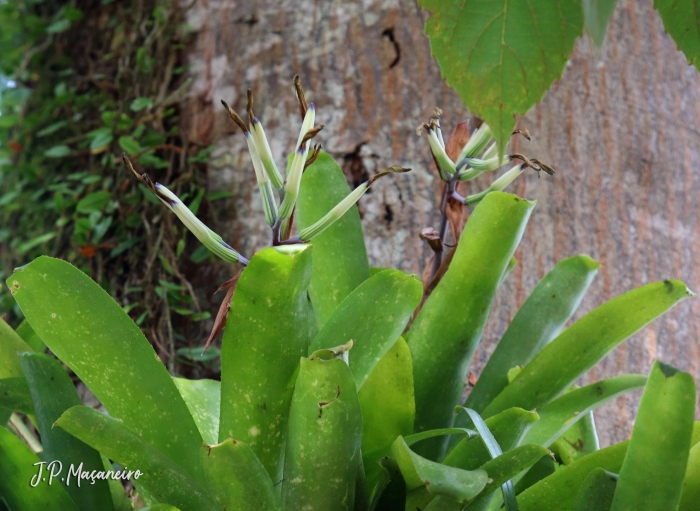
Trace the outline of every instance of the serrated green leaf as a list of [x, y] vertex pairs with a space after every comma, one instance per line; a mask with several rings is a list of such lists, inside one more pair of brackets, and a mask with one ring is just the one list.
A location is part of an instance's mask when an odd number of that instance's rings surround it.
[[504, 0], [469, 2], [458, 0], [420, 0], [421, 7], [431, 13], [424, 29], [430, 40], [432, 54], [437, 58], [443, 76], [449, 85], [455, 89], [470, 110], [481, 117], [492, 129], [502, 155], [515, 124], [514, 115], [522, 115], [543, 98], [544, 94], [561, 74], [577, 39], [583, 33], [583, 10], [579, 0], [531, 0], [527, 2], [511, 2]]
[[[313, 240], [313, 254], [314, 268], [309, 292], [320, 327], [326, 322], [336, 308], [357, 286], [370, 277], [369, 266], [361, 223], [357, 206], [353, 206], [345, 215], [324, 232]], [[342, 170], [329, 154], [321, 152], [315, 162], [307, 168], [303, 175], [297, 204], [296, 217], [299, 230], [308, 227], [320, 219], [337, 204], [346, 197], [350, 190]]]
[[610, 351], [634, 333], [680, 302], [694, 295], [682, 281], [668, 280], [642, 286], [617, 297], [602, 305], [576, 322], [540, 351], [537, 355], [491, 403], [483, 412], [487, 417], [508, 407], [516, 406], [531, 409], [540, 407], [558, 396], [578, 378], [592, 367]]
[[700, 26], [697, 16], [699, 6], [697, 0], [654, 0], [654, 6], [658, 11], [663, 21], [665, 31], [669, 34], [676, 44], [679, 50], [683, 52], [689, 64], [693, 65], [700, 71]]
[[652, 368], [649, 379], [642, 397], [624, 462], [619, 472], [620, 476], [610, 511], [625, 511], [633, 509], [637, 511], [674, 511], [679, 504], [691, 443], [696, 402], [696, 386], [690, 374], [682, 372], [673, 367], [657, 361]]
[[[450, 266], [445, 275], [424, 304], [406, 337], [413, 358], [416, 405], [415, 430], [420, 431], [452, 426], [454, 419], [454, 408], [461, 402], [468, 366], [481, 338], [498, 286], [520, 240], [535, 203], [521, 199], [514, 195], [500, 192], [494, 192], [487, 195], [470, 216]], [[417, 451], [432, 459], [439, 458], [447, 442], [446, 438], [424, 443]]]

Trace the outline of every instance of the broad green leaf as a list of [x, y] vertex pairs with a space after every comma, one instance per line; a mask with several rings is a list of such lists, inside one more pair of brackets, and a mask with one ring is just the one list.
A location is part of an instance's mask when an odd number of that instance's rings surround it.
[[642, 388], [646, 382], [646, 376], [633, 374], [614, 377], [571, 391], [545, 405], [537, 411], [541, 419], [530, 428], [522, 442], [548, 446], [563, 434], [571, 426], [577, 421], [584, 418], [588, 412], [609, 401], [631, 390]]
[[[313, 255], [314, 267], [309, 291], [319, 325], [324, 325], [334, 311], [349, 294], [364, 281], [370, 277], [370, 273], [362, 227], [357, 206], [353, 206], [344, 216], [324, 232], [313, 239]], [[320, 219], [346, 196], [351, 191], [342, 170], [329, 154], [321, 152], [314, 163], [305, 170], [297, 203], [296, 217], [299, 230], [308, 227]]]
[[594, 468], [586, 477], [579, 491], [572, 511], [608, 511], [612, 502], [616, 486], [616, 476], [608, 472], [601, 468]]
[[[501, 192], [492, 192], [485, 197], [470, 216], [448, 270], [422, 308], [406, 337], [413, 358], [416, 405], [415, 430], [420, 431], [452, 426], [454, 418], [454, 409], [461, 401], [467, 371], [474, 352], [481, 338], [500, 281], [521, 238], [535, 203]], [[422, 445], [418, 451], [430, 458], [438, 458], [447, 443], [446, 438]]]
[[359, 390], [362, 386], [376, 365], [395, 343], [405, 328], [413, 312], [420, 302], [423, 294], [423, 286], [414, 275], [391, 269], [382, 272], [362, 283], [340, 304], [311, 343], [309, 353], [326, 348], [330, 348], [344, 344], [352, 340], [353, 346], [348, 360]]
[[76, 211], [80, 213], [84, 213], [88, 214], [94, 212], [102, 211], [102, 210], [111, 198], [111, 193], [104, 191], [98, 191], [90, 194], [80, 200], [76, 206]]
[[456, 502], [464, 502], [475, 497], [487, 484], [488, 476], [486, 472], [480, 469], [468, 471], [434, 462], [424, 458], [413, 452], [404, 441], [403, 437], [398, 437], [392, 446], [392, 457], [398, 462], [408, 492], [427, 488], [427, 492], [433, 495], [443, 495], [451, 498]]
[[514, 115], [522, 115], [543, 98], [544, 94], [561, 75], [576, 41], [583, 29], [583, 10], [579, 0], [531, 0], [527, 2], [514, 2], [506, 0], [475, 1], [467, 2], [460, 0], [420, 0], [421, 7], [431, 13], [424, 30], [430, 39], [432, 54], [437, 58], [443, 76], [449, 85], [455, 89], [470, 110], [481, 117], [492, 128], [502, 155], [515, 124]]
[[70, 154], [71, 150], [69, 146], [65, 145], [58, 145], [50, 148], [44, 152], [44, 156], [51, 158], [61, 158], [66, 156]]
[[277, 248], [267, 248], [255, 254], [239, 278], [230, 308], [222, 343], [221, 401], [219, 436], [220, 443], [230, 438], [244, 442], [255, 452], [275, 483], [282, 479], [282, 467], [288, 415], [294, 384], [294, 376], [302, 356], [306, 356], [309, 343], [309, 310], [307, 289], [311, 275], [312, 246], [291, 245]]
[[221, 383], [217, 381], [208, 379], [192, 380], [173, 377], [174, 382], [185, 402], [195, 422], [204, 441], [210, 445], [215, 445], [218, 441], [218, 435], [221, 389]]
[[589, 33], [596, 46], [601, 47], [607, 31], [608, 23], [617, 3], [617, 0], [583, 0], [584, 15], [586, 31]]
[[[140, 472], [138, 481], [157, 501], [171, 503], [184, 511], [218, 511], [205, 488], [180, 467], [120, 421], [85, 406], [76, 406], [68, 410], [56, 421], [56, 425], [121, 465], [127, 470]], [[176, 445], [181, 445], [172, 438], [167, 439]]]
[[689, 64], [693, 65], [700, 71], [700, 24], [697, 17], [698, 5], [696, 0], [654, 0], [654, 6], [658, 11], [663, 21], [665, 31], [669, 34], [676, 44], [679, 50], [683, 52]]
[[[545, 346], [560, 333], [579, 305], [601, 264], [584, 255], [579, 255], [561, 261], [541, 280], [515, 316], [483, 370], [476, 384], [468, 396], [465, 406], [480, 412], [509, 384], [508, 371], [515, 366], [524, 366]], [[462, 419], [466, 419], [466, 415], [460, 415]]]
[[539, 352], [536, 356], [491, 403], [483, 412], [487, 417], [509, 407], [518, 406], [528, 409], [538, 408], [555, 398], [619, 344], [647, 324], [681, 301], [695, 295], [681, 281], [668, 280], [639, 287], [607, 302], [580, 319]]
[[[37, 424], [43, 447], [43, 459], [49, 461], [60, 460], [66, 475], [70, 467], [76, 467], [83, 471], [104, 470], [103, 462], [98, 452], [59, 428], [53, 428], [54, 423], [67, 409], [82, 404], [71, 379], [58, 361], [48, 355], [36, 353], [25, 353], [19, 358], [30, 389], [36, 415]], [[79, 487], [75, 484], [67, 484], [62, 480], [61, 482], [77, 507], [82, 511], [93, 511], [97, 509], [108, 511], [113, 509], [112, 498], [107, 480], [98, 480], [91, 484], [85, 484]]]
[[620, 471], [620, 475], [610, 511], [625, 511], [633, 509], [637, 511], [673, 511], [679, 505], [685, 472], [691, 446], [696, 402], [696, 388], [694, 380], [689, 374], [657, 361], [652, 368], [649, 379], [642, 397], [625, 459]]
[[[31, 487], [31, 481], [39, 472], [39, 458], [17, 437], [4, 427], [0, 427], [0, 494], [12, 511], [78, 511], [61, 484], [55, 484], [48, 485], [48, 481], [38, 481], [35, 487]], [[47, 475], [45, 465], [42, 474]]]
[[133, 111], [139, 111], [151, 106], [153, 102], [150, 98], [142, 97], [134, 99], [130, 105], [130, 109]]
[[129, 136], [121, 136], [118, 140], [119, 145], [121, 149], [125, 151], [129, 155], [134, 155], [139, 152], [141, 148], [139, 143], [133, 137]]
[[681, 498], [678, 511], [694, 511], [700, 501], [700, 444], [696, 444], [690, 451], [683, 486]]
[[269, 475], [251, 449], [242, 442], [229, 439], [218, 445], [211, 446], [203, 445], [201, 453], [202, 464], [208, 486], [219, 507], [225, 510], [229, 509], [239, 511], [282, 511], [280, 496], [276, 493]]
[[57, 357], [75, 372], [113, 416], [137, 433], [142, 439], [201, 481], [199, 450], [202, 440], [188, 409], [166, 369], [141, 331], [118, 304], [97, 284], [81, 271], [64, 261], [47, 257], [40, 257], [21, 269], [17, 269], [7, 281], [19, 306], [34, 330]]
[[410, 352], [404, 339], [400, 336], [394, 345], [378, 363], [358, 393], [362, 411], [363, 425], [362, 448], [364, 454], [384, 447], [388, 448], [398, 436], [407, 436], [412, 432], [415, 410], [412, 368]]
[[31, 326], [25, 318], [20, 324], [15, 331], [27, 344], [31, 349], [31, 351], [38, 352], [43, 352], [46, 348], [46, 346], [41, 339], [31, 327]]
[[107, 148], [107, 147], [112, 141], [114, 137], [112, 132], [110, 128], [102, 128], [97, 130], [94, 134], [90, 143], [90, 149], [93, 154], [99, 153]]
[[468, 505], [464, 510], [473, 511], [486, 509], [494, 492], [520, 473], [534, 465], [542, 457], [551, 455], [549, 450], [544, 447], [532, 444], [517, 447], [504, 453], [482, 465], [481, 468], [488, 474], [489, 482], [475, 500]]
[[560, 467], [554, 474], [536, 483], [518, 495], [518, 503], [521, 511], [571, 511], [583, 482], [587, 475], [596, 468], [601, 468], [613, 473], [618, 473], [622, 465], [629, 442], [625, 441], [595, 452], [569, 465]]
[[355, 479], [359, 466], [362, 429], [361, 409], [353, 376], [347, 364], [341, 359], [323, 360], [312, 357], [302, 358], [289, 415], [289, 426], [282, 486], [283, 501], [287, 511], [300, 511], [306, 509], [331, 510], [352, 510], [354, 505]]
[[175, 507], [168, 504], [154, 504], [156, 505], [145, 507], [138, 511], [180, 511], [179, 509]]
[[0, 379], [0, 408], [16, 412], [33, 415], [34, 411], [30, 391], [25, 377], [15, 377], [13, 378], [6, 378]]
[[516, 495], [554, 473], [556, 468], [554, 459], [550, 457], [545, 457], [536, 462], [526, 473], [521, 476], [515, 486]]
[[[512, 408], [485, 420], [486, 425], [502, 450], [508, 451], [520, 444], [521, 440], [528, 430], [539, 418], [537, 413], [517, 408]], [[492, 458], [483, 441], [479, 438], [465, 438], [455, 446], [443, 460], [444, 464], [461, 468], [467, 470], [472, 470], [481, 466]]]
[[[33, 351], [29, 345], [3, 320], [0, 320], [0, 378], [24, 378], [24, 374], [18, 356], [18, 352], [29, 352]], [[12, 294], [18, 289], [13, 284], [8, 283]]]

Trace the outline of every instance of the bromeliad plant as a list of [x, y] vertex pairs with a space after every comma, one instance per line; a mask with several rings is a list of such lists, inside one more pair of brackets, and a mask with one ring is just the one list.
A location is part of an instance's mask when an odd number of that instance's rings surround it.
[[[436, 254], [423, 280], [394, 269], [369, 268], [356, 202], [378, 175], [351, 193], [342, 172], [329, 155], [306, 148], [315, 133], [313, 105], [307, 105], [296, 81], [303, 123], [285, 182], [277, 169], [249, 98], [249, 125], [225, 106], [246, 136], [274, 245], [246, 259], [205, 226], [166, 188], [127, 166], [215, 255], [246, 268], [231, 282], [214, 333], [223, 328], [221, 381], [171, 378], [142, 333], [116, 302], [85, 274], [65, 262], [43, 256], [15, 272], [6, 282], [27, 320], [16, 332], [0, 321], [0, 402], [10, 429], [0, 428], [0, 492], [9, 510], [132, 510], [118, 480], [100, 480], [81, 487], [58, 480], [29, 487], [39, 459], [78, 467], [87, 474], [95, 470], [138, 470], [144, 475], [133, 481], [141, 500], [153, 510], [457, 510], [665, 510], [691, 511], [700, 491], [700, 426], [694, 425], [695, 385], [690, 375], [656, 362], [649, 377], [623, 374], [578, 389], [574, 383], [615, 346], [691, 294], [681, 281], [666, 281], [643, 286], [607, 302], [565, 329], [600, 265], [585, 255], [562, 260], [545, 276], [518, 312], [467, 398], [462, 400], [467, 368], [481, 337], [497, 290], [513, 264], [513, 256], [535, 204], [500, 191], [526, 168], [553, 173], [548, 165], [521, 155], [497, 156], [486, 124], [471, 136], [461, 124], [445, 144], [437, 115], [425, 127], [444, 187], [440, 228], [422, 233]], [[646, 384], [631, 441], [599, 449], [592, 412], [599, 405]], [[463, 196], [457, 186], [514, 159], [522, 160], [481, 194]], [[82, 404], [62, 363], [72, 370], [103, 404], [109, 416]], [[448, 226], [458, 244], [443, 258]], [[462, 209], [478, 203], [461, 233]], [[36, 438], [19, 413], [28, 416], [41, 437]], [[295, 215], [299, 235], [292, 237]], [[58, 359], [42, 353], [47, 346]]]

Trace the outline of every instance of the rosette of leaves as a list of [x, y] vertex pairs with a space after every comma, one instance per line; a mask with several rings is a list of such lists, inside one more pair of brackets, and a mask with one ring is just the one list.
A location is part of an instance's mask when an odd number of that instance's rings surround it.
[[[692, 294], [682, 282], [671, 280], [645, 285], [614, 298], [565, 328], [600, 266], [584, 254], [560, 261], [539, 283], [515, 317], [465, 402], [462, 397], [467, 367], [480, 340], [495, 294], [513, 264], [513, 256], [535, 203], [491, 188], [478, 199], [454, 250], [444, 256], [424, 286], [417, 277], [397, 270], [369, 268], [359, 216], [352, 203], [361, 192], [350, 192], [339, 166], [323, 152], [309, 165], [304, 145], [313, 126], [300, 98], [304, 123], [287, 178], [275, 181], [253, 114], [249, 125], [232, 115], [246, 133], [272, 233], [273, 245], [245, 258], [198, 221], [168, 189], [135, 172], [213, 253], [245, 268], [229, 286], [230, 303], [224, 306], [221, 381], [172, 378], [144, 336], [119, 305], [89, 277], [66, 262], [44, 256], [17, 270], [6, 282], [27, 320], [16, 332], [0, 321], [0, 405], [6, 410], [0, 430], [0, 494], [10, 510], [125, 510], [139, 502], [155, 510], [367, 510], [371, 509], [476, 510], [496, 509], [553, 510], [694, 509], [699, 491], [700, 427], [694, 422], [695, 384], [689, 375], [657, 361], [649, 376], [621, 375], [578, 388], [574, 382], [626, 338]], [[462, 209], [470, 203], [454, 191], [455, 177], [500, 163], [484, 164], [492, 137], [478, 134], [457, 145], [443, 141], [436, 118], [427, 127], [445, 189]], [[101, 481], [86, 491], [61, 484], [28, 486], [40, 459], [84, 464], [86, 470], [138, 468], [144, 475], [133, 482], [139, 499], [127, 499], [119, 482]], [[600, 450], [591, 411], [616, 396], [645, 387], [631, 440]], [[66, 366], [99, 398], [107, 414], [80, 403]], [[447, 225], [458, 217], [445, 206], [443, 218]], [[440, 248], [444, 229], [427, 241]], [[300, 231], [295, 237], [291, 225], [295, 209]], [[552, 169], [525, 156], [535, 170]]]

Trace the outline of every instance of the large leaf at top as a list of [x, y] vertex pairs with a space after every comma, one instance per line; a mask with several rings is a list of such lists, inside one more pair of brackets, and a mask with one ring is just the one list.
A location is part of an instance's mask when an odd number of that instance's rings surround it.
[[430, 38], [432, 54], [437, 58], [444, 78], [459, 94], [470, 110], [480, 116], [491, 126], [502, 154], [515, 124], [514, 115], [523, 115], [543, 97], [554, 81], [560, 77], [577, 38], [581, 35], [583, 27], [583, 9], [579, 0], [532, 0], [526, 1], [490, 0], [420, 0], [421, 7], [432, 14], [426, 23], [425, 32]]
[[589, 411], [628, 391], [643, 387], [646, 381], [646, 377], [642, 375], [622, 375], [597, 382], [579, 389], [572, 390], [539, 409], [540, 420], [533, 425], [523, 439], [523, 443], [532, 443], [547, 446], [559, 437], [577, 421], [584, 418]]
[[[138, 483], [159, 502], [169, 503], [176, 506], [183, 511], [218, 511], [206, 489], [181, 468], [145, 441], [138, 435], [121, 422], [87, 406], [76, 406], [66, 411], [56, 422], [56, 425], [129, 470], [134, 471], [138, 469], [141, 473], [137, 479]], [[171, 443], [179, 445], [174, 439], [170, 438]]]
[[[481, 338], [497, 289], [521, 238], [535, 203], [521, 199], [514, 195], [500, 192], [492, 192], [487, 195], [470, 216], [448, 270], [422, 308], [406, 337], [413, 358], [416, 405], [415, 430], [420, 431], [449, 427], [453, 424], [455, 407], [460, 403], [467, 371], [473, 354]], [[447, 441], [446, 437], [419, 446], [418, 452], [433, 460], [439, 457]]]
[[[370, 271], [361, 223], [357, 206], [352, 206], [342, 217], [323, 233], [313, 239], [313, 272], [309, 291], [318, 323], [322, 326], [338, 306], [357, 286], [370, 277]], [[308, 227], [323, 217], [351, 191], [342, 170], [330, 155], [322, 152], [311, 166], [303, 173], [300, 191], [297, 203], [296, 216], [299, 229]]]
[[282, 484], [282, 492], [285, 509], [289, 511], [316, 510], [348, 511], [353, 509], [356, 489], [355, 479], [360, 465], [361, 452], [362, 419], [360, 405], [353, 376], [345, 361], [341, 359], [322, 360], [314, 356], [302, 359], [289, 414], [289, 425], [284, 464], [284, 480]]
[[233, 297], [222, 342], [221, 399], [219, 442], [231, 438], [242, 441], [255, 452], [275, 483], [282, 479], [282, 467], [288, 414], [294, 385], [294, 376], [302, 356], [306, 356], [309, 343], [309, 305], [307, 291], [311, 275], [312, 247], [303, 244], [267, 248], [255, 254], [239, 279]]
[[34, 330], [58, 358], [70, 367], [91, 390], [112, 415], [134, 431], [146, 442], [193, 475], [196, 479], [201, 480], [199, 453], [202, 439], [186, 405], [166, 369], [141, 331], [118, 304], [97, 284], [80, 270], [62, 260], [41, 256], [26, 266], [16, 270], [7, 282], [14, 289], [13, 295]]
[[[509, 384], [508, 371], [517, 366], [524, 366], [546, 345], [559, 334], [578, 307], [600, 266], [598, 262], [585, 255], [579, 255], [562, 260], [540, 281], [513, 319], [482, 372], [475, 386], [468, 396], [465, 406], [480, 412]], [[467, 414], [460, 414], [459, 418], [466, 420]]]
[[[37, 424], [43, 447], [43, 459], [48, 461], [59, 460], [67, 473], [70, 465], [88, 472], [104, 470], [103, 462], [98, 452], [60, 428], [53, 428], [54, 422], [69, 408], [82, 404], [72, 381], [59, 362], [48, 355], [36, 353], [25, 353], [19, 358], [28, 382], [36, 414]], [[67, 484], [61, 481], [74, 502], [81, 511], [93, 511], [97, 509], [108, 511], [114, 509], [109, 486], [106, 480], [97, 480], [92, 484], [85, 484], [80, 487], [76, 484]]]
[[695, 295], [682, 282], [675, 280], [666, 280], [637, 288], [607, 302], [580, 319], [539, 352], [536, 356], [489, 405], [483, 412], [488, 416], [510, 407], [519, 406], [528, 409], [538, 408], [559, 395], [579, 377], [592, 367], [610, 351], [631, 335], [681, 301]]
[[281, 499], [274, 488], [269, 475], [251, 449], [241, 442], [229, 439], [219, 445], [211, 446], [204, 445], [201, 452], [202, 464], [208, 486], [220, 508], [224, 510], [249, 511], [282, 511]]
[[637, 511], [674, 511], [679, 504], [691, 443], [696, 402], [696, 388], [694, 380], [689, 374], [657, 361], [652, 368], [649, 379], [642, 397], [625, 459], [620, 471], [620, 475], [610, 511], [625, 511], [633, 509]]
[[[16, 436], [4, 427], [0, 427], [0, 496], [3, 497], [12, 511], [78, 511], [63, 487], [54, 480], [50, 486], [46, 481], [38, 481], [35, 487], [30, 486], [30, 482], [38, 473], [39, 458]], [[43, 474], [47, 475], [45, 467]]]
[[700, 9], [700, 3], [696, 0], [654, 0], [654, 7], [658, 10], [661, 17], [666, 31], [672, 38], [680, 50], [684, 53], [689, 64], [693, 65], [700, 71], [700, 21], [698, 17], [698, 13]]
[[326, 348], [331, 348], [342, 345], [352, 340], [354, 344], [349, 355], [349, 363], [359, 391], [376, 365], [395, 343], [403, 331], [415, 309], [421, 301], [423, 290], [421, 282], [414, 276], [398, 270], [388, 269], [370, 278], [357, 287], [337, 308], [311, 343], [309, 353]]

